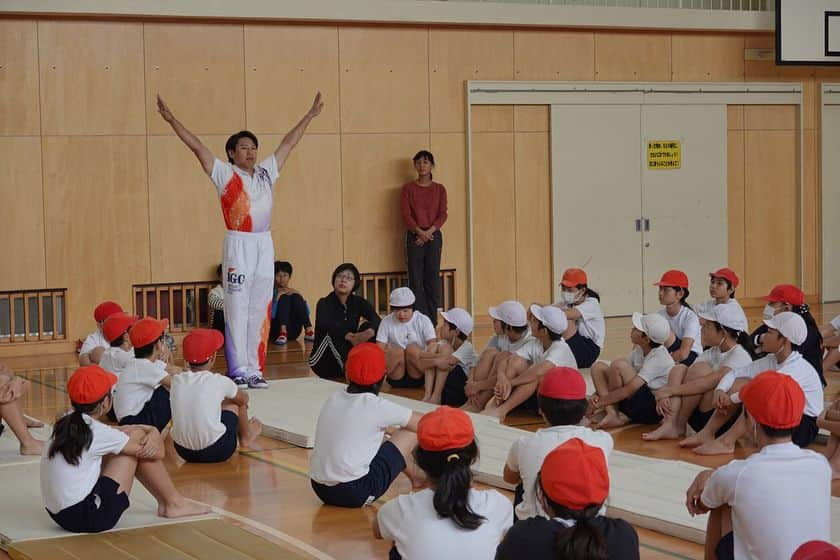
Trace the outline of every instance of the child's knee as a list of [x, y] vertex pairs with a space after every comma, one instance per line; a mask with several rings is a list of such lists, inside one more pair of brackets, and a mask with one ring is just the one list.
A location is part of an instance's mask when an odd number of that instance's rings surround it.
[[240, 408], [240, 406], [235, 403], [231, 402], [227, 402], [223, 404], [222, 405], [222, 410], [225, 411], [229, 411], [237, 415], [238, 416]]

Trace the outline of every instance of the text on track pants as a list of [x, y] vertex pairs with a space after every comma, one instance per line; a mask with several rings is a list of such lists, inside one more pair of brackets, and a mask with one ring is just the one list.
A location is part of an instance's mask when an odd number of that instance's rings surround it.
[[228, 361], [228, 376], [247, 376], [260, 373], [264, 366], [270, 319], [270, 310], [274, 273], [274, 250], [271, 232], [252, 233], [233, 231], [228, 231], [223, 243], [223, 283], [225, 294], [225, 354]]

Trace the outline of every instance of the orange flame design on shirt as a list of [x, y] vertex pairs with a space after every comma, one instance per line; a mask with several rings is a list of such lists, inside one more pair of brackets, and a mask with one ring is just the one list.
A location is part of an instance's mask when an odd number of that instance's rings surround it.
[[250, 200], [248, 195], [244, 188], [241, 177], [235, 172], [227, 184], [221, 197], [221, 202], [224, 219], [228, 230], [248, 232], [252, 232], [252, 220], [250, 214]]

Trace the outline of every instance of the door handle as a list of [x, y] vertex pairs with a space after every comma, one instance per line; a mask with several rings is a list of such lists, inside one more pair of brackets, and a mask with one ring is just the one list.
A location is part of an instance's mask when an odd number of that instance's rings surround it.
[[650, 219], [646, 218], [644, 218], [644, 230], [645, 232], [649, 232], [650, 230]]
[[635, 222], [635, 231], [637, 232], [641, 232], [641, 225], [642, 220], [640, 219], [636, 219]]

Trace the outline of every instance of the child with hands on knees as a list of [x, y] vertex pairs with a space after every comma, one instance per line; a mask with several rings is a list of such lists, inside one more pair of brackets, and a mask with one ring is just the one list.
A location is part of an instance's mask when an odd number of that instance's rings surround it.
[[393, 387], [422, 387], [426, 381], [426, 372], [420, 359], [422, 353], [437, 340], [432, 321], [425, 315], [414, 310], [415, 297], [410, 288], [400, 287], [392, 291], [389, 297], [390, 314], [383, 319], [377, 331], [376, 341], [385, 353], [387, 368], [387, 382]]

